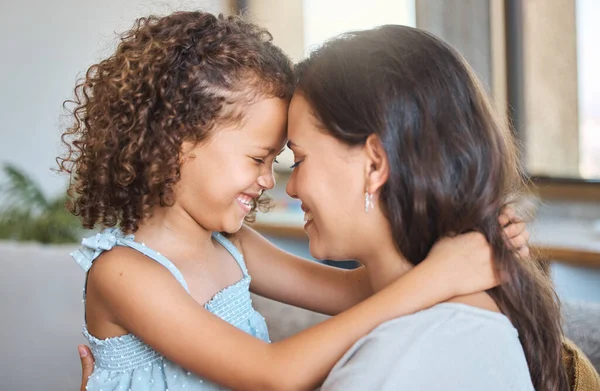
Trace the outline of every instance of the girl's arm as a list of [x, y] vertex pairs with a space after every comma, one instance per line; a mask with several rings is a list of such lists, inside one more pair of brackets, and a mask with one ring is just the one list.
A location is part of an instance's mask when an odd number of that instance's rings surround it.
[[207, 311], [188, 294], [166, 269], [131, 249], [116, 248], [97, 259], [89, 274], [88, 289], [93, 289], [114, 316], [115, 322], [140, 338], [166, 357], [196, 374], [236, 390], [312, 390], [320, 384], [336, 362], [352, 344], [382, 322], [426, 308], [455, 296], [485, 290], [498, 284], [492, 265], [491, 251], [483, 235], [476, 233], [463, 234], [460, 240], [443, 240], [436, 245], [438, 253], [450, 255], [423, 262], [388, 287], [338, 315], [280, 342], [268, 344], [245, 333]]
[[[251, 228], [245, 226], [233, 237], [243, 253], [252, 279], [251, 290], [255, 293], [274, 300], [328, 315], [336, 315], [372, 295], [373, 291], [365, 267], [360, 267], [353, 270], [347, 270], [322, 264], [293, 255], [277, 247]], [[499, 222], [504, 228], [508, 244], [518, 248], [521, 256], [526, 256], [528, 251], [527, 244], [529, 236], [524, 223], [518, 218], [513, 208], [507, 206], [499, 218]]]
[[257, 294], [281, 302], [328, 315], [336, 315], [374, 294], [365, 268], [361, 266], [353, 270], [342, 269], [299, 257], [289, 253], [276, 246], [254, 230], [247, 226], [243, 226], [241, 230], [236, 233], [233, 239], [235, 244], [239, 246], [242, 253], [252, 279], [250, 289]]

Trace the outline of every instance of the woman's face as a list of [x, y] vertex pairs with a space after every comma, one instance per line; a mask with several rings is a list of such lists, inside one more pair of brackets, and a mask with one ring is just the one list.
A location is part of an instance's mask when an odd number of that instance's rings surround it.
[[291, 197], [299, 199], [302, 203], [302, 208], [305, 213], [305, 230], [309, 237], [311, 255], [318, 259], [343, 260], [354, 258], [354, 247], [359, 245], [366, 239], [361, 234], [362, 223], [366, 217], [365, 208], [365, 155], [362, 147], [350, 147], [324, 132], [318, 126], [318, 122], [312, 114], [310, 105], [301, 94], [295, 93], [288, 110], [288, 145], [294, 154], [294, 170], [285, 190]]

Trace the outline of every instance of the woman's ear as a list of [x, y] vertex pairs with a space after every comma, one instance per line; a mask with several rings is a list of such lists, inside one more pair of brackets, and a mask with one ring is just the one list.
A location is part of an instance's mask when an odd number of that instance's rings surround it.
[[389, 162], [387, 154], [384, 149], [380, 139], [376, 134], [371, 134], [367, 139], [364, 146], [364, 152], [366, 155], [365, 173], [366, 185], [366, 191], [372, 194], [377, 193], [389, 178]]

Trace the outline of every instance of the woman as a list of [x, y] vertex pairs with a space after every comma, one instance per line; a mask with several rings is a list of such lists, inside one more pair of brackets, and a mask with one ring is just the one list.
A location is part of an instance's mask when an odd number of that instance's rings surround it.
[[514, 141], [507, 126], [499, 120], [471, 68], [455, 50], [430, 33], [405, 26], [383, 26], [377, 29], [347, 34], [333, 40], [316, 51], [297, 67], [298, 85], [289, 110], [288, 139], [295, 156], [295, 168], [287, 188], [289, 194], [300, 199], [306, 215], [311, 253], [318, 258], [359, 260], [367, 269], [375, 292], [415, 266], [439, 238], [469, 231], [481, 231], [492, 246], [496, 269], [507, 281], [497, 288], [456, 299], [382, 325], [358, 343], [340, 360], [323, 385], [323, 390], [459, 389], [464, 390], [568, 390], [567, 377], [561, 361], [561, 333], [559, 305], [551, 284], [534, 262], [505, 249], [501, 228], [495, 222], [499, 210], [517, 194], [522, 185]]

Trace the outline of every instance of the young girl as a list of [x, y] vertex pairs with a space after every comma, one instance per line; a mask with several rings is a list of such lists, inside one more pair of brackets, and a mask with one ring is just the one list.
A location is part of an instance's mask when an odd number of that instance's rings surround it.
[[[476, 230], [484, 234], [492, 246], [496, 267], [506, 279], [498, 288], [458, 298], [382, 325], [354, 346], [335, 367], [321, 389], [331, 390], [565, 390], [569, 388], [561, 354], [562, 339], [558, 301], [549, 281], [533, 261], [507, 249], [495, 217], [504, 204], [519, 191], [522, 183], [515, 146], [509, 129], [499, 121], [477, 79], [460, 54], [432, 34], [409, 26], [388, 26], [347, 34], [329, 42], [297, 66], [298, 86], [289, 109], [288, 139], [295, 156], [296, 166], [287, 188], [289, 194], [300, 199], [307, 214], [311, 253], [330, 259], [357, 259], [366, 267], [375, 292], [419, 264], [437, 240], [452, 233]], [[367, 213], [348, 217], [347, 210], [364, 199]]]
[[[62, 168], [72, 174], [70, 193], [75, 197], [70, 209], [82, 218], [84, 227], [111, 227], [88, 239], [73, 256], [88, 273], [85, 294], [86, 334], [97, 363], [86, 387], [91, 390], [214, 390], [222, 387], [253, 390], [308, 389], [318, 386], [346, 349], [381, 322], [428, 307], [449, 298], [486, 289], [497, 284], [488, 245], [481, 234], [471, 233], [440, 242], [423, 263], [375, 296], [365, 270], [345, 271], [307, 262], [277, 249], [249, 228], [239, 229], [257, 207], [266, 204], [261, 194], [274, 186], [272, 163], [286, 142], [287, 105], [294, 87], [290, 60], [271, 43], [268, 33], [235, 17], [223, 18], [200, 12], [183, 12], [160, 18], [142, 18], [123, 38], [114, 55], [89, 69], [84, 80], [76, 89], [75, 124], [62, 137], [70, 146], [70, 154], [60, 161]], [[336, 316], [285, 341], [269, 344], [265, 321], [252, 307], [248, 290], [273, 299]], [[348, 214], [361, 213], [349, 208]]]

